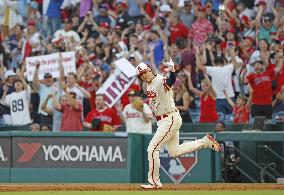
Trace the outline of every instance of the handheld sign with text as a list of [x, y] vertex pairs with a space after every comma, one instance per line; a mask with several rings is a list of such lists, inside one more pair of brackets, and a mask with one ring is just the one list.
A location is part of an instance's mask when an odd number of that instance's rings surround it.
[[[96, 93], [99, 94], [104, 94], [105, 98], [106, 105], [110, 108], [114, 106], [115, 104], [127, 90], [134, 81], [136, 79], [135, 74], [135, 69], [131, 63], [130, 63], [125, 59], [128, 63], [122, 63], [124, 64], [120, 63], [124, 61], [120, 61], [121, 59], [114, 62], [115, 65], [119, 64], [120, 69], [117, 67], [112, 75], [111, 74], [107, 80], [106, 80], [102, 86]], [[133, 75], [129, 77], [128, 75]], [[119, 61], [121, 62], [116, 62]]]
[[[27, 73], [26, 71], [28, 81], [32, 81], [33, 79], [37, 63], [40, 63], [39, 72], [39, 79], [42, 80], [44, 76], [45, 73], [51, 73], [54, 79], [59, 77], [59, 66], [58, 61], [59, 57], [59, 53], [53, 53], [53, 54], [31, 57], [26, 58], [26, 65]], [[75, 52], [71, 51], [72, 52], [66, 52], [62, 53], [62, 62], [65, 74], [66, 76], [69, 72], [73, 72], [76, 73]]]
[[120, 59], [115, 61], [114, 64], [117, 68], [119, 68], [121, 72], [123, 72], [126, 76], [130, 78], [131, 77], [135, 76], [136, 74], [136, 72], [134, 67], [126, 58], [122, 58]]

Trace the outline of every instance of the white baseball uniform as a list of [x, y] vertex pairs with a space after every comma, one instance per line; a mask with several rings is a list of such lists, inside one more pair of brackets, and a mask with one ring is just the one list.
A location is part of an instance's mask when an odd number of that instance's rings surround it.
[[182, 119], [175, 105], [173, 97], [173, 92], [171, 88], [167, 83], [167, 78], [157, 74], [150, 84], [147, 84], [147, 95], [149, 99], [149, 104], [157, 118], [157, 130], [149, 144], [148, 149], [148, 157], [149, 165], [148, 180], [151, 185], [161, 186], [161, 183], [159, 177], [160, 161], [159, 156], [159, 152], [163, 145], [167, 144], [168, 149], [169, 153], [172, 157], [177, 157], [191, 152], [201, 148], [206, 145], [204, 139], [199, 139], [191, 142], [187, 142], [179, 145], [179, 130], [182, 123]]
[[24, 90], [20, 92], [14, 92], [6, 96], [2, 103], [5, 105], [9, 106], [11, 111], [11, 124], [14, 125], [23, 125], [30, 124], [31, 122], [30, 114], [29, 109], [29, 105], [31, 93], [31, 88], [28, 86], [27, 90]]
[[[125, 120], [126, 127], [126, 131], [129, 133], [133, 133], [150, 134], [152, 133], [152, 120], [151, 120], [148, 122], [147, 123], [144, 121], [143, 114], [134, 108], [132, 104], [131, 103], [127, 105], [126, 105], [122, 113], [123, 113], [123, 117]], [[152, 111], [151, 110], [148, 105], [144, 103], [143, 107], [143, 111], [147, 114], [146, 115], [152, 119], [153, 117]]]

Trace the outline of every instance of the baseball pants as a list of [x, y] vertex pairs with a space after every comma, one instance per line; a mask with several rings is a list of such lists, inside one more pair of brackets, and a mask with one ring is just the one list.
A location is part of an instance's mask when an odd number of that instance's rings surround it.
[[159, 154], [160, 150], [164, 144], [167, 144], [168, 151], [170, 156], [174, 158], [191, 152], [202, 148], [204, 143], [199, 139], [191, 142], [187, 142], [179, 145], [179, 130], [182, 123], [182, 119], [178, 112], [174, 112], [167, 117], [162, 119], [157, 123], [158, 127], [157, 130], [149, 144], [147, 151], [148, 151], [148, 158], [149, 166], [148, 179], [149, 183], [156, 185], [160, 185], [161, 184], [159, 176], [160, 163]]

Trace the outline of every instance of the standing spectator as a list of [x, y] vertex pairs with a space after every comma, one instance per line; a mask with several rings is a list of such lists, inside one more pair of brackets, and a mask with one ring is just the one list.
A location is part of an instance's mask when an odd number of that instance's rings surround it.
[[128, 9], [128, 13], [131, 18], [134, 22], [135, 23], [140, 22], [142, 21], [144, 16], [141, 13], [141, 9], [139, 8], [143, 7], [146, 1], [147, 0], [127, 0]]
[[127, 6], [124, 2], [118, 1], [117, 4], [117, 10], [118, 14], [116, 20], [116, 26], [120, 26], [123, 31], [126, 28], [130, 25], [132, 21], [129, 15], [128, 14], [127, 10]]
[[149, 44], [152, 49], [153, 49], [154, 60], [155, 66], [156, 64], [156, 69], [160, 70], [159, 69], [160, 65], [162, 62], [162, 61], [164, 58], [163, 41], [162, 41], [158, 32], [152, 29], [150, 37], [151, 42]]
[[[2, 97], [4, 93], [4, 88], [8, 87], [8, 89], [6, 93], [6, 95], [10, 94], [14, 92], [15, 92], [14, 83], [17, 79], [17, 76], [13, 70], [7, 70], [4, 75], [5, 79], [5, 83], [0, 87], [0, 96]], [[3, 117], [5, 124], [10, 125], [11, 123], [11, 115], [10, 108], [7, 106], [1, 104], [1, 113]], [[7, 87], [4, 87], [5, 86]]]
[[54, 35], [54, 39], [52, 41], [54, 42], [59, 40], [63, 40], [66, 43], [74, 43], [78, 44], [81, 40], [77, 32], [73, 31], [72, 28], [72, 22], [71, 18], [68, 18], [64, 20], [64, 28], [62, 29], [57, 30]]
[[136, 91], [130, 91], [128, 94], [129, 99], [130, 103], [127, 105], [125, 107], [120, 115], [121, 115], [121, 119], [125, 122], [126, 126], [126, 131], [129, 133], [134, 133], [151, 134], [152, 132], [152, 123], [153, 115], [151, 110], [148, 104], [144, 103], [143, 100]]
[[170, 35], [169, 40], [170, 44], [174, 44], [175, 43], [177, 38], [181, 37], [186, 39], [188, 36], [189, 31], [185, 25], [180, 21], [178, 15], [174, 13], [173, 12], [170, 16], [169, 21], [170, 19], [170, 25], [169, 29], [170, 31]]
[[36, 31], [36, 22], [33, 20], [29, 20], [27, 26], [28, 24], [26, 31], [24, 35], [25, 38], [23, 44], [22, 51], [22, 55], [23, 59], [26, 57], [31, 56], [29, 55], [33, 52], [36, 52], [41, 51], [40, 37], [40, 33]]
[[83, 104], [83, 99], [85, 98], [89, 99], [91, 98], [91, 94], [84, 88], [80, 86], [79, 86], [77, 82], [78, 82], [77, 75], [76, 73], [71, 72], [67, 74], [66, 84], [67, 86], [67, 90], [68, 92], [72, 92], [76, 93], [77, 100], [82, 104]]
[[244, 37], [243, 41], [240, 43], [241, 53], [241, 57], [244, 61], [244, 64], [247, 64], [248, 63], [250, 58], [255, 50], [254, 44], [255, 46], [255, 42], [254, 38], [250, 37]]
[[203, 71], [206, 71], [209, 76], [211, 77], [212, 81], [212, 85], [217, 95], [217, 112], [221, 112], [225, 115], [231, 114], [232, 113], [232, 109], [228, 102], [226, 100], [225, 96], [223, 92], [225, 90], [229, 97], [234, 98], [235, 96], [232, 84], [232, 74], [234, 70], [234, 68], [239, 66], [238, 62], [236, 60], [236, 53], [235, 48], [231, 48], [233, 49], [230, 49], [230, 56], [232, 61], [233, 62], [227, 65], [224, 65], [224, 59], [216, 59], [215, 62], [216, 66], [212, 67], [206, 66], [199, 66], [197, 67]]
[[22, 28], [20, 25], [16, 25], [13, 29], [13, 33], [9, 36], [10, 46], [11, 56], [12, 60], [10, 66], [12, 68], [18, 68], [20, 61], [21, 63], [22, 55], [22, 47], [21, 43], [22, 43], [24, 38], [23, 37], [23, 33]]
[[194, 88], [191, 82], [190, 73], [187, 73], [188, 77], [188, 81], [190, 90], [196, 95], [200, 97], [200, 118], [199, 122], [202, 123], [210, 123], [217, 122], [218, 120], [218, 115], [216, 107], [216, 94], [211, 84], [210, 80], [207, 75], [206, 77], [208, 77], [206, 79], [201, 81], [201, 89], [203, 90], [199, 91], [198, 89]]
[[275, 74], [279, 72], [283, 65], [283, 54], [279, 63], [280, 65], [275, 68], [270, 69], [266, 69], [267, 63], [269, 62], [264, 62], [260, 59], [255, 61], [253, 64], [255, 72], [248, 75], [245, 79], [245, 83], [249, 83], [251, 88], [252, 88], [252, 106], [251, 111], [252, 117], [259, 116], [265, 116], [267, 120], [268, 119], [271, 119], [272, 115], [272, 80], [275, 76]]
[[77, 32], [82, 34], [85, 32], [83, 31], [88, 32], [88, 38], [97, 38], [99, 35], [99, 30], [100, 30], [93, 17], [91, 12], [89, 11], [84, 18], [82, 23], [79, 26], [77, 30]]
[[[60, 104], [65, 105], [67, 102], [68, 101], [66, 96], [65, 95], [61, 95], [62, 93], [62, 92], [57, 92], [55, 95], [51, 94], [49, 94], [43, 103], [41, 107], [41, 110], [53, 116], [53, 126], [52, 131], [55, 132], [60, 132], [61, 130], [62, 113], [56, 110], [53, 104], [50, 106], [48, 105], [49, 99], [50, 101], [53, 97], [58, 99], [59, 96], [59, 100]], [[52, 100], [52, 102], [56, 101], [54, 100]]]
[[24, 78], [23, 73], [18, 70], [17, 72], [18, 78], [21, 80], [16, 80], [14, 83], [15, 92], [11, 92], [8, 96], [7, 93], [9, 89], [6, 85], [2, 87], [4, 91], [1, 101], [1, 103], [5, 105], [10, 107], [11, 117], [11, 125], [26, 125], [31, 123], [31, 121], [29, 109], [29, 105], [31, 94], [31, 89], [27, 84]]
[[176, 41], [176, 45], [181, 56], [180, 68], [181, 70], [185, 70], [191, 73], [191, 77], [193, 85], [196, 86], [197, 84], [196, 65], [196, 61], [195, 56], [190, 47], [188, 47], [188, 42], [183, 38], [178, 38]]
[[[91, 109], [95, 108], [95, 104], [96, 90], [99, 88], [100, 84], [97, 80], [96, 78], [100, 77], [100, 75], [88, 66], [84, 66], [83, 70], [83, 72], [84, 70], [82, 79], [80, 79], [80, 83], [79, 83], [81, 87], [90, 93], [91, 97], [89, 98], [84, 97], [89, 101], [90, 109]], [[84, 112], [85, 114], [85, 110], [84, 108]], [[84, 107], [85, 109], [85, 104]], [[78, 74], [79, 76], [79, 73]]]
[[[265, 39], [261, 39], [260, 41], [259, 39], [258, 49], [252, 53], [251, 58], [250, 56], [249, 64], [252, 65], [254, 61], [255, 61], [260, 58], [265, 58], [265, 59], [269, 58], [270, 54], [269, 46], [270, 48], [270, 46], [267, 40]], [[249, 73], [254, 71], [252, 67], [251, 66], [248, 70]]]
[[[218, 14], [216, 10], [214, 10], [213, 3], [211, 0], [206, 0], [205, 4], [206, 10], [206, 18], [210, 21], [213, 26], [214, 30], [214, 33], [217, 29], [218, 31], [217, 20]], [[216, 0], [218, 1], [220, 0]]]
[[194, 98], [191, 96], [189, 94], [185, 86], [181, 80], [177, 79], [173, 86], [174, 95], [174, 99], [176, 107], [179, 111], [182, 118], [182, 121], [186, 123], [192, 123], [192, 121], [191, 117], [189, 113], [189, 109]]
[[226, 56], [227, 53], [225, 52], [229, 51], [230, 48], [239, 46], [239, 41], [238, 43], [235, 29], [231, 28], [227, 31], [226, 30], [225, 37], [225, 41], [221, 43], [221, 47], [223, 51], [224, 50]]
[[[216, 93], [211, 84], [211, 82], [207, 74], [204, 75], [205, 79], [201, 81], [201, 91], [195, 88], [194, 87], [191, 81], [191, 76], [190, 72], [184, 71], [188, 77], [188, 81], [189, 89], [196, 95], [200, 97], [200, 123], [208, 123], [217, 122], [218, 120], [218, 115], [216, 107]], [[201, 64], [201, 59], [200, 54], [196, 54], [197, 60], [197, 64]]]
[[83, 123], [84, 127], [90, 128], [94, 131], [112, 132], [117, 130], [121, 125], [120, 119], [119, 118], [117, 112], [113, 109], [108, 108], [105, 104], [104, 95], [100, 94], [97, 94], [96, 97], [95, 102], [96, 104], [96, 108], [90, 111], [85, 119], [85, 122]]
[[190, 34], [191, 38], [192, 37], [194, 45], [199, 46], [200, 46], [205, 43], [205, 42], [208, 38], [209, 35], [213, 34], [213, 27], [211, 23], [207, 18], [206, 20], [206, 8], [201, 6], [201, 7], [198, 8], [198, 13], [196, 21], [192, 24], [192, 28]]
[[33, 88], [35, 92], [38, 92], [40, 100], [38, 112], [39, 116], [39, 121], [35, 121], [38, 122], [42, 125], [44, 124], [48, 124], [47, 125], [52, 123], [52, 117], [45, 112], [41, 110], [41, 107], [44, 101], [47, 97], [50, 94], [54, 92], [55, 88], [54, 82], [53, 79], [52, 74], [48, 73], [45, 73], [44, 75], [44, 79], [41, 83], [39, 80], [38, 76], [39, 72], [39, 68], [40, 64], [38, 64], [35, 71], [33, 81]]
[[274, 19], [273, 21], [273, 17], [271, 14], [267, 13], [264, 14], [266, 5], [261, 4], [260, 6], [259, 4], [259, 10], [256, 17], [256, 28], [258, 31], [258, 40], [260, 40], [264, 39], [270, 44], [272, 40], [271, 38], [271, 34], [276, 33], [277, 31], [279, 19], [279, 15], [276, 9], [274, 7], [273, 9]]
[[67, 100], [68, 101], [59, 103], [56, 98], [53, 98], [54, 102], [53, 102], [56, 109], [60, 112], [62, 112], [61, 131], [83, 131], [82, 120], [82, 114], [83, 108], [82, 104], [78, 101], [76, 99], [76, 93], [72, 92], [67, 92], [65, 89], [64, 93], [65, 92]]
[[102, 4], [100, 5], [99, 6], [99, 16], [98, 14], [95, 18], [95, 20], [98, 26], [99, 24], [99, 27], [102, 23], [106, 23], [110, 26], [112, 26], [112, 22], [111, 18], [108, 14], [108, 12], [109, 6], [106, 4]]
[[194, 21], [194, 14], [192, 10], [192, 2], [191, 0], [188, 0], [184, 1], [184, 8], [183, 6], [179, 12], [179, 15], [180, 19], [185, 26], [189, 29], [190, 29]]
[[[44, 2], [44, 6], [46, 10], [47, 22], [48, 20], [48, 26], [47, 31], [48, 29], [47, 35], [49, 38], [59, 29], [60, 29], [61, 22], [61, 18], [60, 9], [62, 4], [64, 0], [44, 0], [47, 2]], [[49, 4], [46, 3], [50, 2], [49, 3]], [[46, 8], [47, 6], [47, 10]]]
[[239, 95], [237, 98], [236, 103], [234, 103], [230, 97], [229, 98], [225, 91], [224, 90], [224, 94], [226, 97], [226, 99], [233, 109], [234, 118], [233, 121], [236, 124], [240, 123], [241, 124], [247, 124], [249, 121], [250, 110], [249, 112], [250, 102], [246, 97], [242, 95]]

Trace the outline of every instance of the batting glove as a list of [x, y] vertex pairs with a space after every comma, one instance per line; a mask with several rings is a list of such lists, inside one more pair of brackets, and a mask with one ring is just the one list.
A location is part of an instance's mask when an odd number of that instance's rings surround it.
[[170, 56], [170, 61], [168, 62], [166, 62], [166, 64], [169, 68], [171, 71], [175, 71], [174, 67], [174, 63], [171, 57]]

